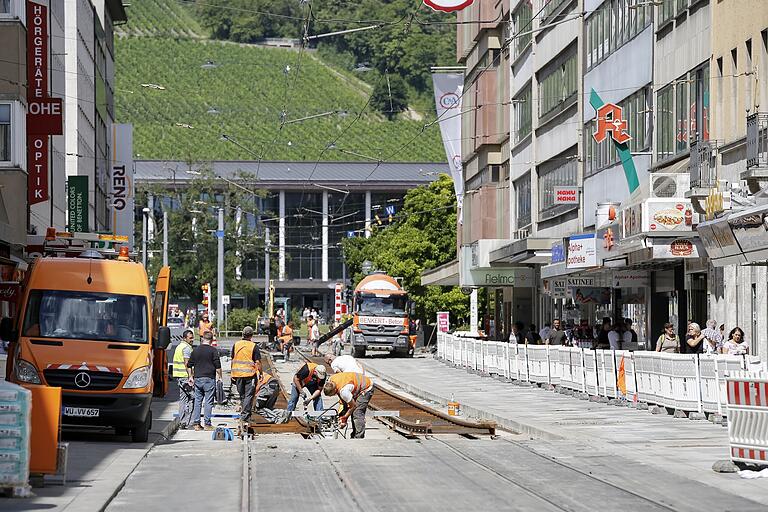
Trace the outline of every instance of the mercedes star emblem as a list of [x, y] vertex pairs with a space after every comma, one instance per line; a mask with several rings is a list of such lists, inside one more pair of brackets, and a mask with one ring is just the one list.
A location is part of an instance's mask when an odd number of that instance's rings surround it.
[[380, 332], [384, 332], [385, 328], [384, 325], [380, 325], [378, 328], [379, 333]]
[[80, 372], [75, 376], [74, 381], [75, 385], [80, 388], [85, 388], [89, 386], [91, 382], [91, 379], [88, 373]]

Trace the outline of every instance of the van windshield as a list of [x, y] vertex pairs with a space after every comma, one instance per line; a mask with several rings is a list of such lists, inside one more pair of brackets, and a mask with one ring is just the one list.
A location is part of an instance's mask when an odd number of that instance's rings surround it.
[[103, 341], [117, 341], [137, 343], [148, 343], [146, 298], [141, 296], [72, 291], [33, 290], [30, 294], [23, 325], [23, 336]]

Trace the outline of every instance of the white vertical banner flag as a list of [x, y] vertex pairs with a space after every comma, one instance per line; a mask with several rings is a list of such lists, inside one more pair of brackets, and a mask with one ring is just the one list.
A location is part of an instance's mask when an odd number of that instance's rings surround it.
[[134, 169], [132, 139], [132, 124], [112, 124], [112, 159], [109, 194], [112, 208], [112, 234], [128, 236], [129, 241], [128, 245], [132, 251], [134, 247]]
[[461, 209], [463, 201], [464, 186], [462, 168], [461, 141], [461, 109], [464, 77], [462, 73], [432, 73], [437, 113], [442, 138], [454, 185], [458, 208]]

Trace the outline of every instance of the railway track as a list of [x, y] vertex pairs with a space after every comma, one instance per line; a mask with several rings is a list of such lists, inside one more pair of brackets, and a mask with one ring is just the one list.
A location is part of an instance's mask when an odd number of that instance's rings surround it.
[[[397, 432], [403, 435], [410, 436], [446, 434], [481, 437], [495, 434], [496, 424], [491, 422], [473, 422], [454, 417], [426, 406], [391, 390], [374, 383], [374, 393], [368, 408], [375, 412], [397, 412], [397, 416], [393, 414], [374, 415], [376, 419], [384, 423]], [[325, 364], [322, 357], [312, 357], [298, 350], [298, 352], [305, 360], [320, 364]], [[328, 372], [332, 373], [331, 369], [327, 368]]]

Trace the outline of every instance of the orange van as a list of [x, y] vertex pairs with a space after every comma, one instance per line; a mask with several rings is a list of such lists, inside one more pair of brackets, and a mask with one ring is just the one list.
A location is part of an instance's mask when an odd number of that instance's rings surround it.
[[58, 233], [46, 236], [46, 243], [63, 240], [67, 249], [56, 256], [48, 256], [48, 251], [33, 261], [24, 284], [16, 324], [11, 332], [2, 333], [10, 341], [8, 366], [10, 381], [23, 385], [39, 384], [62, 387], [62, 423], [68, 424], [112, 426], [120, 436], [130, 434], [135, 442], [146, 442], [152, 421], [151, 402], [153, 396], [164, 396], [168, 387], [168, 373], [165, 348], [170, 344], [170, 332], [166, 324], [170, 277], [170, 268], [164, 267], [160, 271], [152, 299], [146, 271], [142, 265], [129, 260], [127, 246], [115, 251], [98, 251], [72, 243], [72, 234]]

